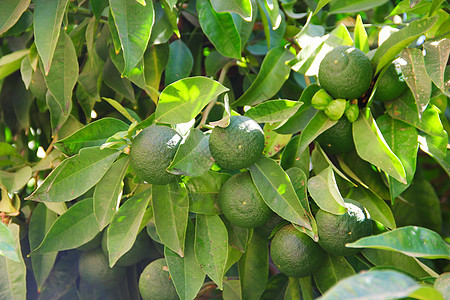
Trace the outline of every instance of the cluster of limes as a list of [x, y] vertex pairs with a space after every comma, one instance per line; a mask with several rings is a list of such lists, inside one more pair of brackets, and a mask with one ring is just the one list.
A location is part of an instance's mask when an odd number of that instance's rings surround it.
[[[335, 48], [327, 54], [321, 62], [319, 68], [319, 82], [322, 88], [313, 97], [311, 103], [316, 109], [321, 110], [332, 120], [338, 120], [345, 114], [349, 122], [355, 122], [359, 115], [358, 98], [363, 97], [368, 91], [371, 86], [373, 78], [373, 69], [369, 58], [360, 50], [354, 47], [344, 46], [340, 46]], [[399, 96], [403, 93], [407, 86], [401, 73], [400, 69], [396, 63], [391, 63], [378, 81], [377, 88], [374, 97], [380, 101], [386, 101], [391, 100]]]
[[[354, 148], [351, 123], [357, 120], [359, 116], [359, 112], [358, 99], [369, 96], [368, 93], [373, 81], [373, 69], [370, 60], [365, 53], [355, 47], [343, 46], [339, 46], [328, 53], [321, 62], [319, 69], [319, 82], [322, 89], [316, 92], [311, 101], [313, 107], [324, 112], [329, 119], [339, 122], [324, 132], [316, 139], [326, 152], [333, 154], [338, 154], [347, 152]], [[382, 75], [378, 80], [374, 97], [377, 101], [388, 101], [397, 98], [406, 90], [407, 86], [397, 62], [393, 61], [386, 69]]]
[[[259, 160], [263, 152], [265, 140], [263, 131], [258, 123], [248, 117], [231, 115], [229, 124], [225, 127], [216, 126], [211, 132], [209, 139], [209, 147], [212, 157], [219, 166], [234, 173], [223, 185], [219, 193], [217, 202], [225, 218], [233, 225], [245, 228], [255, 228], [257, 234], [263, 233], [266, 237], [276, 228], [280, 227], [273, 237], [270, 248], [272, 260], [282, 272], [291, 277], [302, 277], [312, 274], [320, 268], [324, 261], [323, 256], [326, 252], [332, 255], [346, 256], [355, 254], [358, 250], [346, 247], [346, 244], [373, 233], [371, 219], [362, 205], [350, 199], [345, 199], [346, 213], [338, 215], [319, 209], [315, 214], [319, 239], [317, 243], [293, 224], [281, 226], [283, 219], [273, 212], [265, 202], [247, 169]], [[325, 56], [319, 68], [319, 80], [322, 88], [312, 98], [311, 104], [337, 123], [319, 136], [317, 140], [327, 151], [333, 153], [344, 153], [354, 148], [351, 123], [357, 119], [359, 114], [358, 99], [366, 93], [372, 84], [373, 70], [369, 59], [363, 52], [353, 47], [342, 46], [334, 49]], [[130, 149], [130, 164], [139, 178], [151, 184], [167, 184], [175, 180], [177, 176], [170, 173], [166, 170], [173, 160], [182, 139], [178, 133], [169, 127], [158, 125], [151, 125], [140, 132], [134, 139]], [[147, 266], [140, 277], [139, 288], [144, 299], [176, 299], [176, 292], [172, 282], [164, 258], [154, 261]], [[379, 81], [376, 97], [383, 101], [397, 97], [403, 88], [391, 83], [394, 79], [401, 83], [400, 76], [395, 67], [389, 66]], [[103, 251], [97, 249], [86, 253], [80, 261], [80, 276], [88, 281], [91, 277], [83, 266], [87, 264], [90, 256], [102, 263], [103, 269], [109, 269], [106, 260], [107, 249], [104, 240], [102, 246]], [[120, 268], [130, 263], [136, 263], [136, 259], [142, 259], [142, 254], [132, 246], [130, 257], [126, 253], [115, 265], [117, 275], [109, 275], [103, 270], [100, 277], [110, 281], [121, 276]], [[394, 91], [385, 91], [394, 86]]]

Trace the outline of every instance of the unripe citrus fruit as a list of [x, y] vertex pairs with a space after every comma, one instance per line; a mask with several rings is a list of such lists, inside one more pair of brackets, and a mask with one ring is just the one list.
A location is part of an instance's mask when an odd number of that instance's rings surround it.
[[232, 224], [236, 226], [248, 228], [254, 228], [263, 225], [268, 221], [272, 214], [272, 212], [266, 204], [255, 186], [249, 172], [235, 174], [224, 183], [220, 191], [218, 199], [218, 203], [227, 220]]
[[315, 93], [311, 101], [312, 106], [317, 109], [320, 110], [324, 110], [330, 103], [333, 99], [324, 89], [320, 89], [319, 91]]
[[162, 258], [154, 261], [147, 265], [140, 276], [139, 283], [139, 290], [143, 300], [173, 300], [179, 299], [174, 285], [170, 277], [166, 262], [164, 258]]
[[400, 96], [404, 92], [407, 87], [407, 85], [404, 80], [402, 73], [399, 67], [396, 67], [395, 63], [391, 63], [387, 68], [383, 75], [378, 80], [377, 88], [374, 97], [374, 99], [381, 101], [386, 101], [394, 99]]
[[304, 277], [310, 275], [320, 268], [324, 261], [324, 257], [325, 253], [320, 246], [304, 233], [299, 231], [292, 225], [287, 225], [281, 229], [275, 234], [270, 247], [271, 257], [274, 263], [279, 269], [281, 272], [290, 277]]
[[335, 98], [352, 99], [356, 99], [362, 96], [369, 88], [372, 80], [373, 72], [371, 62], [364, 52], [354, 47], [344, 46], [340, 46], [327, 53], [321, 62], [319, 68], [318, 76], [320, 85], [330, 94]]
[[341, 256], [348, 256], [358, 253], [361, 249], [353, 248], [347, 248], [345, 245], [361, 238], [372, 234], [372, 223], [368, 214], [365, 210], [363, 206], [355, 201], [349, 202], [349, 199], [345, 199], [346, 201], [345, 205], [348, 210], [345, 214], [337, 215], [319, 209], [316, 215], [316, 221], [318, 229], [319, 241], [319, 245], [330, 254]]
[[248, 117], [242, 116], [231, 116], [229, 125], [227, 127], [223, 128], [217, 126], [212, 131], [209, 141], [209, 145], [212, 156], [221, 167], [228, 169], [239, 169], [246, 168], [254, 164], [260, 157], [264, 148], [264, 134], [258, 123]]
[[345, 116], [346, 116], [348, 121], [351, 123], [355, 122], [358, 119], [359, 115], [359, 108], [357, 104], [350, 104], [348, 108], [347, 108], [345, 112]]
[[119, 284], [124, 276], [126, 271], [126, 268], [118, 266], [111, 268], [109, 266], [107, 257], [105, 256], [100, 248], [92, 250], [83, 252], [80, 257], [79, 262], [79, 274], [82, 279], [93, 286], [106, 289], [111, 288]]
[[321, 134], [316, 138], [320, 145], [327, 153], [334, 154], [338, 154], [348, 152], [354, 148], [354, 144], [352, 132], [352, 124], [345, 118], [341, 118], [335, 125], [329, 128]]
[[330, 119], [336, 121], [340, 119], [343, 115], [345, 111], [346, 107], [346, 103], [347, 103], [345, 99], [336, 99], [332, 101], [331, 101], [327, 107], [323, 110], [326, 116]]
[[140, 132], [134, 139], [130, 148], [130, 162], [131, 166], [138, 176], [150, 184], [166, 184], [174, 180], [176, 176], [167, 172], [167, 168], [172, 161], [175, 155], [182, 138], [175, 130], [165, 126], [151, 125]]

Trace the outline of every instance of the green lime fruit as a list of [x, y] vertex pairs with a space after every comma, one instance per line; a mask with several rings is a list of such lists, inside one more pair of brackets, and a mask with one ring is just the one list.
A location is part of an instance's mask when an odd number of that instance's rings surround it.
[[265, 203], [253, 182], [251, 176], [248, 172], [236, 174], [229, 178], [223, 185], [220, 191], [218, 199], [218, 203], [227, 220], [233, 225], [246, 228], [254, 228], [262, 225], [266, 223], [272, 215], [272, 211], [270, 209]]
[[388, 101], [394, 99], [398, 97], [406, 90], [407, 86], [400, 69], [395, 63], [391, 63], [387, 68], [384, 73], [378, 80], [377, 88], [375, 92], [374, 99], [381, 101]]
[[174, 285], [171, 279], [165, 259], [161, 258], [154, 261], [147, 265], [143, 271], [140, 276], [139, 283], [139, 290], [143, 300], [175, 300], [179, 299]]
[[176, 153], [178, 147], [182, 139], [180, 135], [174, 130], [165, 126], [151, 125], [140, 132], [134, 139], [130, 148], [130, 164], [137, 175], [148, 183], [162, 185], [167, 184], [176, 179], [176, 176], [167, 172], [167, 168], [172, 161]]
[[351, 243], [361, 238], [368, 236], [372, 234], [372, 223], [368, 214], [363, 206], [355, 201], [349, 199], [345, 199], [345, 205], [348, 209], [346, 213], [341, 215], [336, 215], [325, 211], [320, 208], [316, 215], [316, 221], [318, 230], [319, 244], [324, 250], [333, 255], [340, 256], [349, 256], [358, 253], [361, 249], [353, 248], [347, 248], [345, 244]]
[[264, 148], [264, 144], [265, 140], [263, 131], [257, 122], [247, 117], [241, 116], [231, 116], [229, 125], [227, 127], [223, 128], [216, 126], [212, 131], [209, 141], [209, 146], [212, 156], [221, 167], [228, 169], [241, 169], [246, 168], [252, 165], [260, 158]]
[[272, 260], [282, 273], [290, 277], [294, 277], [296, 278], [308, 276], [318, 270], [324, 262], [324, 257], [325, 253], [322, 248], [307, 235], [305, 233], [301, 232], [292, 225], [287, 225], [278, 231], [275, 235], [271, 243], [270, 250]]
[[347, 101], [344, 99], [338, 99], [331, 101], [327, 107], [323, 110], [326, 116], [330, 119], [336, 121], [340, 119], [343, 115], [345, 111]]
[[[152, 246], [150, 238], [146, 232], [146, 230], [142, 230], [137, 236], [135, 241], [132, 247], [124, 254], [118, 259], [115, 265], [120, 266], [131, 266], [137, 263], [148, 256], [150, 252], [149, 252]], [[106, 256], [108, 255], [107, 244], [107, 234], [104, 234], [101, 243], [101, 247], [103, 252]]]
[[100, 248], [96, 248], [96, 249], [88, 251], [84, 251], [81, 255], [79, 260], [79, 264], [78, 268], [81, 279], [93, 286], [104, 289], [112, 288], [120, 284], [126, 272], [126, 267], [115, 266], [112, 268], [109, 267], [108, 260]]
[[355, 122], [358, 119], [359, 115], [359, 108], [357, 104], [352, 104], [346, 109], [345, 114], [345, 115], [348, 121], [351, 123]]
[[339, 154], [347, 152], [354, 149], [354, 144], [352, 132], [352, 124], [345, 118], [341, 118], [335, 125], [329, 128], [317, 137], [316, 140], [327, 153], [334, 154]]
[[320, 89], [319, 91], [315, 93], [311, 101], [312, 106], [317, 109], [319, 110], [323, 110], [330, 104], [333, 99], [324, 89]]
[[332, 96], [335, 98], [352, 99], [356, 99], [362, 96], [369, 88], [372, 80], [373, 72], [371, 62], [364, 52], [354, 47], [344, 46], [339, 46], [334, 49], [325, 55], [319, 66], [318, 76], [320, 85]]

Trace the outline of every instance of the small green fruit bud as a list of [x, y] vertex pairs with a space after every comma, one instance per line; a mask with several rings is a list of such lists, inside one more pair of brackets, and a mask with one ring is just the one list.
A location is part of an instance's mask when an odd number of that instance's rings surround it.
[[349, 122], [354, 122], [358, 119], [359, 115], [359, 109], [358, 105], [354, 104], [351, 104], [347, 110], [346, 109], [345, 114]]
[[315, 93], [311, 101], [312, 106], [317, 109], [320, 110], [324, 110], [330, 103], [333, 99], [324, 89], [320, 89], [319, 91]]
[[330, 103], [324, 110], [325, 115], [332, 120], [336, 121], [340, 119], [343, 115], [345, 111], [346, 104], [346, 100], [344, 99], [337, 99], [330, 102]]

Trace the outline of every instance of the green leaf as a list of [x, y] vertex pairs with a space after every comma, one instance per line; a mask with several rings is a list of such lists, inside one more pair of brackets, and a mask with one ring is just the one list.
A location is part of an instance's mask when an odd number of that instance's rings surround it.
[[223, 289], [223, 278], [225, 266], [227, 258], [228, 248], [228, 236], [226, 228], [218, 215], [203, 215], [199, 214], [196, 218], [195, 243], [195, 255], [198, 262], [205, 273], [217, 284], [220, 289]]
[[291, 139], [285, 147], [283, 152], [281, 158], [280, 164], [284, 170], [288, 170], [290, 168], [295, 167], [299, 168], [306, 174], [308, 174], [307, 179], [309, 175], [310, 161], [310, 156], [309, 149], [307, 149], [302, 153], [298, 154], [297, 152], [298, 146], [298, 142], [301, 136], [297, 135], [291, 138]]
[[324, 210], [333, 214], [344, 214], [347, 210], [343, 199], [341, 195], [337, 186], [333, 170], [331, 166], [329, 166], [318, 174], [308, 180], [308, 190], [311, 196], [319, 207]]
[[18, 21], [21, 16], [27, 9], [30, 3], [30, 0], [14, 0], [2, 2], [2, 9], [0, 13], [0, 36], [13, 26]]
[[430, 18], [420, 19], [412, 22], [406, 27], [397, 32], [393, 33], [382, 45], [378, 47], [372, 59], [372, 63], [376, 68], [375, 76], [378, 73], [396, 57], [400, 52], [421, 35], [431, 28], [437, 20], [437, 16], [435, 16]]
[[314, 141], [318, 136], [329, 128], [335, 125], [337, 122], [330, 119], [322, 112], [318, 112], [307, 124], [303, 131], [302, 131], [300, 136], [299, 143], [297, 151], [297, 155], [301, 154], [306, 150], [310, 143]]
[[[388, 146], [369, 110], [360, 114], [359, 117], [352, 125], [353, 137], [358, 155], [363, 159], [378, 167], [389, 175], [401, 182], [406, 184], [406, 174], [401, 162]], [[367, 112], [368, 116], [364, 116]]]
[[[39, 0], [41, 1], [36, 1], [34, 11], [34, 34], [36, 47], [40, 57], [41, 57], [44, 67], [46, 76], [48, 74], [51, 66], [55, 50], [56, 49], [60, 34], [60, 30], [62, 22], [69, 0], [51, 0], [47, 1]], [[78, 63], [76, 63], [77, 67]]]
[[[28, 235], [29, 239], [30, 249], [32, 251], [36, 249], [41, 243], [48, 232], [52, 225], [57, 219], [57, 214], [48, 209], [43, 203], [39, 203], [34, 210], [30, 220]], [[58, 252], [50, 252], [50, 253], [31, 255], [31, 260], [34, 276], [39, 289], [41, 289], [44, 283], [49, 275], [56, 260]]]
[[272, 29], [275, 30], [279, 27], [282, 21], [282, 16], [280, 12], [279, 7], [278, 1], [270, 0], [259, 0], [264, 7], [269, 16], [271, 25], [272, 25]]
[[287, 16], [293, 19], [298, 19], [306, 17], [309, 13], [307, 12], [297, 13], [293, 10], [297, 10], [295, 8], [296, 0], [281, 0], [280, 3], [283, 9]]
[[158, 105], [156, 109], [155, 116], [156, 122], [171, 124], [187, 123], [196, 116], [203, 108], [207, 104], [221, 94], [229, 90], [220, 83], [209, 78], [199, 76], [182, 79], [169, 85], [162, 91]]
[[407, 226], [390, 231], [374, 236], [365, 237], [347, 245], [348, 247], [355, 248], [372, 248], [400, 252], [409, 256], [433, 259], [443, 258], [444, 259], [450, 259], [450, 246], [446, 244], [440, 235], [433, 231], [425, 228], [414, 226]]
[[211, 0], [211, 3], [214, 10], [219, 13], [224, 12], [232, 12], [237, 14], [241, 16], [245, 21], [250, 22], [252, 19], [252, 5], [251, 0], [235, 0], [225, 1], [215, 0]]
[[278, 164], [270, 158], [262, 157], [260, 160], [250, 167], [252, 178], [258, 190], [266, 204], [275, 212], [283, 218], [291, 222], [312, 230], [309, 218], [299, 200], [288, 176]]
[[[225, 225], [227, 229], [228, 235], [228, 240], [229, 248], [233, 248], [241, 252], [241, 253], [245, 253], [246, 252], [249, 241], [253, 234], [253, 232], [251, 229], [239, 227], [232, 224], [222, 215], [221, 214], [221, 218]], [[228, 266], [228, 262], [227, 260], [227, 264]]]
[[31, 177], [32, 173], [32, 169], [30, 167], [26, 166], [20, 169], [19, 169], [15, 172], [8, 172], [0, 170], [0, 186], [7, 190], [10, 193], [18, 191], [26, 184]]
[[130, 114], [119, 102], [113, 99], [102, 97], [102, 99], [106, 101], [131, 122], [137, 122], [137, 120], [133, 117]]
[[217, 51], [216, 50], [212, 50], [207, 57], [206, 57], [204, 62], [206, 75], [209, 76], [214, 77], [231, 59], [222, 55]]
[[317, 84], [311, 84], [306, 87], [303, 91], [299, 100], [299, 101], [304, 103], [293, 116], [288, 119], [285, 124], [278, 128], [276, 131], [283, 134], [291, 133], [293, 134], [304, 130], [307, 125], [316, 114], [317, 114], [318, 110], [311, 106], [311, 102], [312, 98], [316, 92], [322, 88]]
[[295, 114], [303, 103], [299, 101], [283, 100], [270, 100], [255, 106], [246, 111], [244, 115], [254, 120], [259, 123], [281, 122], [285, 121]]
[[407, 184], [403, 184], [392, 178], [389, 178], [391, 197], [392, 200], [399, 196], [411, 183], [415, 173], [416, 167], [418, 144], [418, 134], [416, 129], [412, 126], [404, 122], [392, 118], [386, 114], [377, 119], [377, 123], [381, 132], [387, 143], [393, 152], [400, 160], [405, 170]]
[[[49, 91], [53, 97], [53, 101], [59, 106], [57, 112], [59, 114], [57, 123], [52, 122], [53, 134], [57, 131], [68, 118], [72, 108], [72, 95], [74, 87], [77, 81], [79, 68], [75, 48], [70, 37], [61, 30], [61, 33], [53, 55], [54, 60], [53, 61], [47, 76], [45, 76], [45, 81]], [[52, 120], [55, 119], [54, 110], [49, 110], [52, 115]]]
[[183, 257], [184, 253], [186, 230], [188, 220], [189, 206], [189, 200], [186, 187], [177, 183], [172, 183], [165, 185], [153, 185], [152, 192], [152, 201], [156, 228], [159, 238], [163, 244], [181, 257]]
[[349, 13], [368, 10], [382, 5], [389, 0], [339, 0], [339, 1], [335, 0], [331, 1], [329, 14]]
[[[155, 12], [155, 19], [151, 33], [150, 39], [149, 41], [149, 45], [156, 45], [166, 43], [177, 29], [173, 24], [177, 25], [176, 24], [177, 18], [176, 12], [171, 11], [164, 3], [164, 9], [160, 2], [153, 3]], [[179, 33], [177, 35], [179, 38]]]
[[0, 256], [0, 299], [12, 299], [25, 300], [27, 292], [26, 281], [26, 267], [23, 259], [21, 254], [20, 237], [19, 233], [20, 229], [18, 224], [10, 224], [9, 227], [15, 243], [16, 255], [19, 259], [18, 263], [3, 256]]
[[170, 50], [167, 65], [165, 71], [165, 84], [166, 86], [175, 82], [181, 79], [188, 77], [192, 69], [194, 61], [190, 50], [182, 40], [178, 39], [170, 44]]
[[327, 254], [325, 261], [322, 267], [313, 274], [314, 280], [316, 283], [318, 288], [322, 294], [324, 293], [341, 280], [348, 277], [355, 275], [356, 273], [355, 271], [345, 258], [341, 256], [335, 256]]
[[284, 49], [284, 47], [277, 47], [270, 50], [265, 57], [262, 64], [259, 72], [256, 78], [251, 85], [240, 98], [233, 103], [233, 106], [238, 106], [251, 105], [259, 103], [269, 99], [276, 94], [288, 78], [290, 73], [290, 67], [285, 63], [295, 57], [288, 49]]
[[440, 205], [440, 200], [433, 187], [429, 181], [419, 176], [416, 176], [409, 188], [400, 196], [407, 202], [397, 200], [392, 209], [398, 226], [403, 226], [412, 225], [425, 227], [437, 232], [441, 232], [443, 223]]
[[430, 42], [426, 41], [423, 45], [426, 52], [424, 59], [425, 63], [426, 71], [428, 75], [436, 86], [443, 92], [448, 96], [450, 96], [449, 90], [445, 86], [445, 70], [449, 56], [450, 50], [450, 39], [441, 39], [441, 40]]
[[386, 227], [392, 229], [396, 229], [396, 223], [392, 212], [390, 208], [383, 199], [378, 196], [369, 190], [362, 187], [358, 187], [352, 189], [346, 197], [356, 201], [362, 204], [366, 208], [370, 215], [371, 219], [378, 221]]
[[268, 280], [269, 266], [269, 259], [268, 240], [254, 233], [243, 256], [239, 261], [239, 275], [242, 299], [260, 299], [265, 289]]
[[36, 201], [47, 202], [62, 202], [69, 201], [83, 194], [96, 184], [107, 171], [111, 165], [121, 152], [110, 149], [105, 149], [101, 150], [97, 147], [81, 149], [79, 154], [65, 160], [55, 168], [39, 187], [27, 198]]
[[267, 157], [271, 157], [278, 153], [278, 152], [284, 148], [291, 138], [292, 134], [283, 135], [278, 133], [273, 130], [278, 127], [279, 123], [266, 123], [263, 128], [265, 139], [265, 145], [263, 150], [263, 154]]
[[168, 172], [177, 175], [185, 175], [193, 177], [201, 176], [202, 175], [209, 171], [214, 162], [209, 149], [209, 135], [206, 135], [200, 130], [196, 128], [190, 130], [189, 134], [185, 140], [180, 145], [172, 162], [167, 169]]
[[241, 50], [244, 50], [247, 43], [252, 33], [253, 28], [257, 18], [258, 12], [258, 8], [254, 0], [250, 0], [251, 4], [252, 2], [251, 8], [252, 12], [251, 13], [252, 16], [250, 20], [247, 20], [243, 18], [239, 15], [235, 13], [231, 13], [235, 25], [239, 34], [241, 41]]
[[429, 105], [425, 110], [422, 115], [422, 119], [419, 119], [418, 109], [411, 91], [408, 88], [400, 97], [392, 101], [386, 103], [385, 105], [387, 113], [393, 118], [397, 119], [412, 125], [428, 134], [438, 136], [444, 137], [446, 135], [443, 131], [441, 122], [439, 118], [439, 112], [435, 109], [433, 109], [433, 105]]
[[220, 191], [222, 185], [229, 179], [230, 175], [226, 173], [221, 173], [210, 171], [201, 176], [189, 178], [186, 182], [186, 187], [188, 188], [189, 200], [189, 208], [190, 212], [210, 215], [215, 214], [219, 214], [220, 210], [216, 204], [216, 200]]
[[[311, 212], [311, 209], [309, 203], [307, 192], [307, 177], [303, 170], [297, 167], [292, 167], [285, 172], [289, 177], [290, 181], [291, 181], [294, 188], [295, 192], [307, 214], [310, 218], [311, 225], [313, 233], [317, 235], [317, 227], [316, 222]], [[312, 238], [314, 239], [314, 235]]]
[[93, 239], [100, 231], [93, 212], [93, 202], [92, 198], [87, 198], [75, 204], [71, 207], [53, 223], [51, 227], [42, 242], [37, 248], [33, 250], [33, 253], [39, 254], [76, 248]]
[[399, 272], [391, 270], [381, 271], [375, 270], [365, 273], [361, 273], [340, 281], [320, 298], [324, 300], [330, 299], [343, 298], [348, 299], [369, 298], [384, 299], [403, 298], [408, 296], [422, 287], [410, 277]]
[[225, 280], [224, 283], [224, 287], [222, 295], [223, 299], [230, 300], [241, 300], [241, 292], [240, 281], [236, 279], [231, 279], [233, 280]]
[[110, 267], [113, 267], [119, 258], [124, 254], [130, 250], [135, 241], [147, 206], [151, 198], [151, 187], [141, 193], [134, 196], [127, 200], [119, 209], [117, 213], [114, 217], [107, 230], [107, 246], [109, 263]]
[[411, 297], [415, 299], [427, 299], [444, 300], [443, 294], [438, 291], [434, 288], [430, 286], [426, 286], [424, 285], [409, 295]]
[[4, 78], [18, 70], [21, 66], [23, 60], [27, 55], [29, 52], [28, 48], [23, 50], [19, 50], [5, 55], [0, 58], [0, 80]]
[[124, 55], [125, 64], [123, 74], [126, 75], [134, 68], [144, 55], [151, 33], [154, 20], [154, 15], [153, 2], [148, 0], [147, 5], [143, 6], [134, 0], [111, 0], [109, 1], [112, 14], [118, 33]]
[[12, 260], [15, 262], [20, 262], [19, 255], [18, 257], [17, 252], [15, 248], [15, 244], [14, 237], [12, 233], [8, 227], [2, 222], [0, 222], [0, 254], [8, 259]]
[[319, 1], [312, 15], [318, 14], [316, 13], [321, 10], [324, 6], [328, 4], [331, 0], [319, 0]]
[[373, 264], [378, 267], [384, 267], [397, 269], [401, 270], [406, 273], [419, 278], [426, 277], [430, 275], [423, 269], [415, 258], [406, 255], [399, 252], [395, 252], [391, 251], [375, 249], [362, 249], [362, 255]]
[[437, 291], [441, 292], [442, 295], [450, 295], [450, 273], [444, 273], [438, 277], [434, 283], [434, 287]]
[[68, 156], [76, 155], [81, 149], [91, 147], [100, 146], [106, 142], [106, 140], [118, 132], [127, 130], [129, 126], [121, 120], [107, 117], [93, 122], [83, 127], [69, 136], [56, 142], [54, 146]]
[[346, 174], [357, 182], [363, 187], [369, 189], [384, 200], [390, 200], [390, 196], [389, 191], [381, 177], [379, 172], [373, 168], [371, 164], [361, 159], [355, 151], [351, 151], [342, 156], [338, 156], [339, 165]]
[[111, 221], [116, 213], [123, 187], [121, 186], [129, 165], [129, 160], [128, 156], [116, 161], [101, 179], [95, 187], [93, 198], [93, 211], [99, 227], [102, 231]]
[[358, 14], [355, 27], [354, 32], [355, 47], [366, 53], [370, 51], [367, 33], [364, 27], [360, 14]]
[[168, 64], [169, 56], [169, 49], [167, 44], [160, 45], [155, 45], [148, 48], [144, 54], [144, 74], [146, 85], [150, 87], [149, 91], [153, 102], [157, 103], [160, 94], [153, 91], [158, 91], [160, 85], [162, 73], [166, 69], [167, 73], [166, 65]]
[[416, 104], [418, 108], [419, 115], [420, 117], [427, 106], [430, 100], [431, 90], [432, 87], [431, 80], [426, 71], [424, 59], [422, 51], [416, 48], [407, 48], [401, 51], [400, 58], [403, 60], [401, 64], [401, 68], [404, 78], [412, 93], [416, 101]]
[[[135, 96], [133, 88], [129, 79], [122, 76], [119, 71], [116, 67], [111, 59], [107, 59], [104, 67], [102, 75], [103, 81], [106, 85], [119, 94], [124, 97], [131, 101], [135, 101]], [[132, 75], [131, 73], [130, 78], [132, 77], [133, 73]], [[134, 76], [133, 79], [137, 79]], [[136, 70], [135, 68], [131, 70]], [[142, 78], [137, 77], [140, 79]]]
[[60, 299], [67, 295], [66, 294], [73, 286], [78, 277], [78, 264], [80, 253], [80, 251], [66, 251], [61, 254], [53, 269], [44, 285], [40, 291], [39, 295], [40, 299]]
[[[225, 56], [239, 59], [241, 56], [241, 40], [231, 15], [229, 12], [225, 12], [219, 13], [213, 10], [210, 0], [198, 0], [196, 4], [200, 25], [205, 34], [215, 47], [218, 52]], [[225, 2], [229, 4], [229, 1]]]
[[184, 257], [181, 257], [167, 247], [164, 248], [164, 253], [170, 274], [178, 294], [181, 300], [190, 300], [196, 297], [203, 284], [205, 278], [205, 274], [201, 268], [195, 257], [194, 245], [195, 233], [194, 225], [190, 220], [187, 226]]

